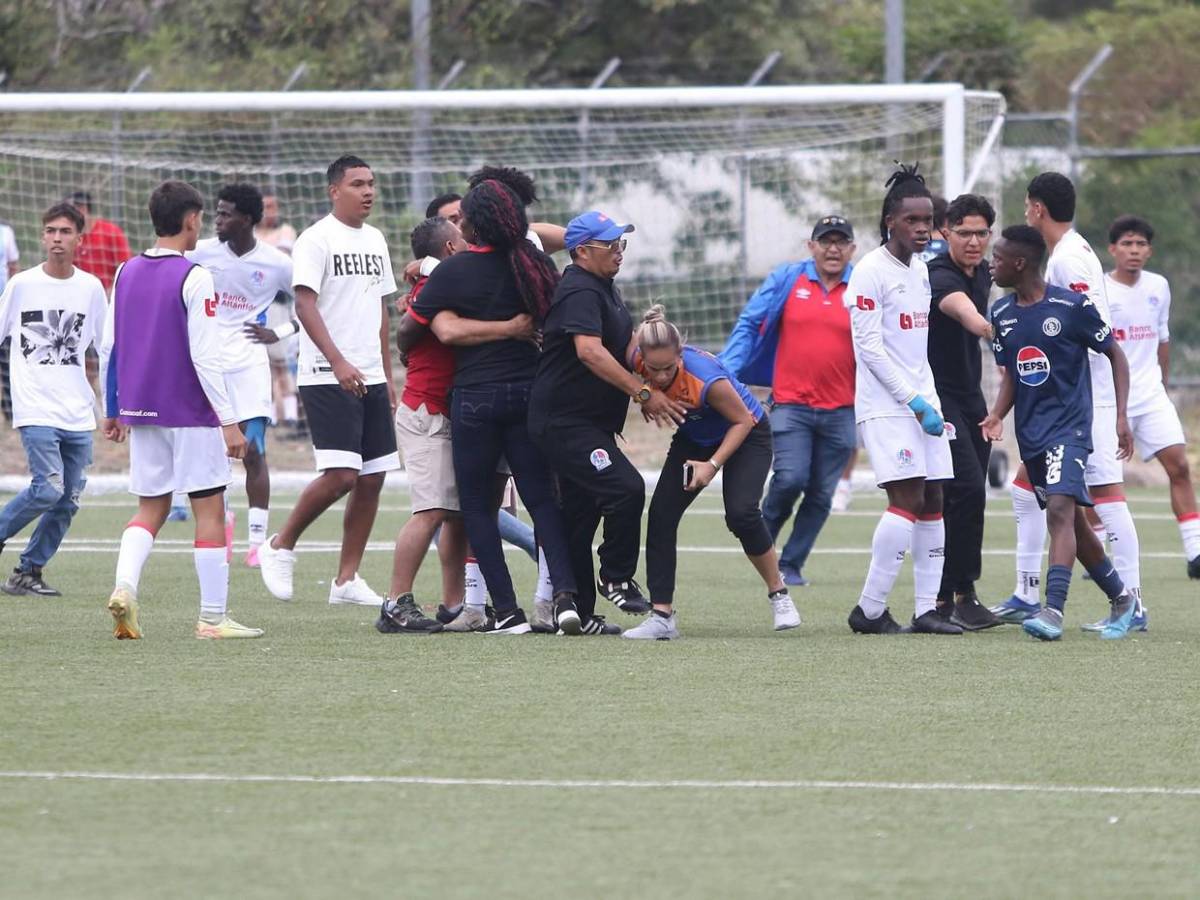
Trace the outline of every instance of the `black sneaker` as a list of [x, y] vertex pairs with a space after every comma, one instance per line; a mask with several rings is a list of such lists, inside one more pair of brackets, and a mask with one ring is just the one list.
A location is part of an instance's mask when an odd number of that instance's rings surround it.
[[452, 612], [446, 608], [444, 604], [439, 604], [435, 614], [436, 620], [443, 625], [448, 625], [454, 621], [461, 613], [466, 604], [461, 604], [456, 611]]
[[[1188, 561], [1187, 568], [1188, 577], [1193, 580], [1200, 579], [1200, 554], [1198, 556]], [[0, 549], [1, 551], [4, 545], [0, 544]]]
[[61, 592], [50, 586], [42, 579], [40, 570], [25, 572], [17, 567], [9, 578], [0, 586], [0, 590], [9, 595], [16, 596], [31, 595], [51, 597], [61, 596]]
[[579, 635], [583, 630], [580, 616], [576, 607], [576, 594], [565, 592], [557, 592], [554, 596], [554, 613], [558, 631], [567, 635]]
[[482, 633], [487, 634], [523, 634], [530, 633], [532, 629], [523, 611], [518, 607], [505, 614], [497, 614]]
[[912, 618], [911, 633], [950, 635], [960, 635], [964, 632], [960, 626], [945, 620], [934, 611], [930, 610], [918, 617]]
[[968, 631], [979, 631], [998, 626], [1005, 623], [989, 609], [980, 602], [973, 589], [963, 594], [959, 595], [952, 605], [952, 615], [948, 621]]
[[954, 604], [953, 599], [945, 600], [940, 597], [936, 600], [935, 611], [939, 617], [946, 621], [952, 621], [954, 610]]
[[885, 610], [881, 616], [875, 619], [869, 619], [856, 603], [849, 616], [848, 623], [853, 632], [860, 634], [876, 634], [889, 635], [901, 633], [903, 629], [892, 617], [889, 610]]
[[443, 630], [442, 622], [428, 618], [416, 604], [412, 594], [405, 594], [394, 600], [385, 598], [381, 605], [379, 618], [374, 625], [382, 633], [435, 633]]
[[611, 623], [607, 623], [604, 617], [595, 615], [582, 626], [582, 635], [593, 636], [601, 635], [608, 636], [617, 636], [622, 634], [621, 627]]
[[622, 582], [597, 582], [597, 590], [621, 611], [633, 615], [644, 615], [650, 612], [652, 606], [649, 600], [644, 596], [640, 587], [633, 579]]

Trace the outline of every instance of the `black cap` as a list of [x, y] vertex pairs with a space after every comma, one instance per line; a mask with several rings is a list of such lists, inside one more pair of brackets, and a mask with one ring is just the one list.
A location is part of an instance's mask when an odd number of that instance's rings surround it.
[[838, 215], [829, 215], [820, 219], [813, 228], [811, 239], [818, 240], [825, 235], [834, 232], [840, 233], [853, 240], [854, 236], [853, 227], [847, 219]]

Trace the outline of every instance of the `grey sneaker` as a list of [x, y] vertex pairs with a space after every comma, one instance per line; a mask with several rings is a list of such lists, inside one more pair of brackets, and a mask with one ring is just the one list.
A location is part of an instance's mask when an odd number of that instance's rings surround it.
[[485, 607], [464, 605], [458, 615], [449, 623], [443, 626], [443, 631], [464, 633], [469, 632], [483, 632], [488, 626], [489, 619]]
[[654, 640], [665, 641], [680, 638], [676, 625], [676, 617], [673, 612], [668, 618], [652, 613], [647, 619], [637, 626], [623, 632], [622, 637], [631, 639]]
[[554, 620], [555, 604], [553, 599], [543, 600], [535, 599], [533, 615], [530, 624], [533, 632], [554, 634], [558, 630]]

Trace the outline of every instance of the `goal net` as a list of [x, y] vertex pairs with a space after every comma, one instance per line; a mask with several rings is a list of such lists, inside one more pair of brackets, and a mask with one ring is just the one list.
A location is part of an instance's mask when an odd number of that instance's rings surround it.
[[719, 346], [750, 293], [775, 265], [807, 255], [805, 242], [816, 219], [831, 212], [848, 216], [856, 228], [860, 254], [877, 243], [879, 207], [892, 160], [919, 161], [933, 191], [953, 195], [968, 187], [999, 201], [998, 141], [1005, 103], [998, 94], [965, 91], [957, 85], [526, 91], [0, 95], [0, 219], [13, 225], [25, 260], [37, 259], [40, 212], [76, 189], [92, 194], [96, 214], [122, 225], [135, 250], [154, 241], [145, 208], [149, 192], [164, 178], [186, 179], [210, 197], [229, 180], [248, 180], [278, 197], [284, 219], [299, 230], [328, 211], [323, 171], [331, 160], [347, 152], [362, 156], [375, 170], [380, 195], [372, 221], [387, 234], [397, 266], [409, 258], [408, 235], [435, 193], [464, 190], [467, 174], [486, 163], [527, 169], [537, 181], [540, 198], [530, 219], [561, 223], [592, 207], [636, 225], [620, 279], [625, 296], [637, 308], [661, 301], [697, 344]]

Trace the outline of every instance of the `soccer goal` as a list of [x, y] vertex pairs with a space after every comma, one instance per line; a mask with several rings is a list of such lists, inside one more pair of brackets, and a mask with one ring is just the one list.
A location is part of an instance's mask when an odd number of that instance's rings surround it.
[[834, 212], [852, 219], [861, 251], [877, 243], [879, 206], [893, 159], [919, 163], [933, 190], [950, 196], [969, 188], [999, 200], [1003, 97], [950, 84], [927, 85], [396, 92], [0, 94], [0, 218], [13, 225], [26, 255], [36, 253], [40, 211], [76, 189], [90, 192], [99, 215], [121, 224], [135, 249], [154, 240], [144, 208], [151, 188], [166, 177], [186, 179], [210, 196], [225, 181], [247, 179], [279, 197], [284, 219], [299, 229], [326, 212], [324, 167], [342, 153], [356, 153], [373, 165], [381, 194], [374, 221], [388, 236], [397, 262], [408, 256], [407, 235], [435, 193], [463, 190], [466, 175], [484, 163], [518, 166], [536, 176], [541, 198], [531, 218], [563, 223], [579, 212], [595, 207], [637, 227], [621, 278], [626, 298], [637, 307], [661, 300], [697, 343], [719, 346], [749, 293], [774, 265], [803, 256], [813, 220]]

